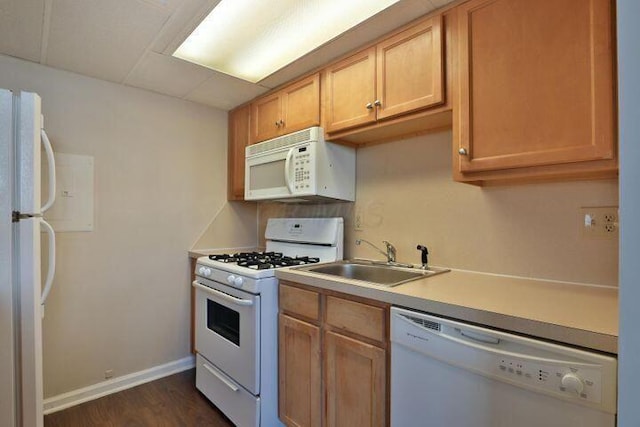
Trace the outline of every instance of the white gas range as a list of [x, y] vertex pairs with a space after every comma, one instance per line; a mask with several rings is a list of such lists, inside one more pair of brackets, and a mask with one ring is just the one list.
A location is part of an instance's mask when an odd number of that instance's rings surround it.
[[196, 375], [196, 387], [238, 426], [267, 426], [282, 425], [278, 419], [278, 383], [277, 336], [278, 290], [275, 268], [339, 260], [343, 257], [344, 224], [342, 218], [270, 218], [265, 232], [266, 251], [260, 252], [215, 255], [198, 258], [193, 285], [196, 290], [195, 327], [196, 331], [195, 344], [197, 354]]

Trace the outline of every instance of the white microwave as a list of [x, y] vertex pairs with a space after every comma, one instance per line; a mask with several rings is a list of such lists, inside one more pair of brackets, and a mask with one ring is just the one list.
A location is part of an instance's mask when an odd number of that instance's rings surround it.
[[246, 147], [245, 170], [245, 200], [275, 200], [285, 202], [301, 202], [319, 200], [355, 201], [355, 163], [356, 157], [355, 148], [324, 141], [322, 127], [312, 127], [307, 129], [252, 145]]

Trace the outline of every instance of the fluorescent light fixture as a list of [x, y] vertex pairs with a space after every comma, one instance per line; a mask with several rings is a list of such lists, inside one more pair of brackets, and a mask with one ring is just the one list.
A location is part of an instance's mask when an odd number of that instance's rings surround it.
[[172, 55], [176, 57], [255, 83], [392, 5], [400, 0], [222, 0]]

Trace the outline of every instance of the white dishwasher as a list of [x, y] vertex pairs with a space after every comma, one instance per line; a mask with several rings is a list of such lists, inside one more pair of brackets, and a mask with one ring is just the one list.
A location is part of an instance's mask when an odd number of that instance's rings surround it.
[[616, 423], [616, 378], [617, 360], [613, 357], [470, 325], [392, 306], [391, 313], [391, 427], [431, 426], [436, 427], [614, 427]]

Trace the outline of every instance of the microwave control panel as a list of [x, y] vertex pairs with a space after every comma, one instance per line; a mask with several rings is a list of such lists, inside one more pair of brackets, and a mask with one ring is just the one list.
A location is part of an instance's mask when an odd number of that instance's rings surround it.
[[293, 169], [294, 173], [292, 186], [295, 193], [304, 193], [312, 191], [315, 189], [315, 184], [313, 181], [315, 165], [313, 159], [314, 157], [310, 146], [304, 146], [296, 149], [292, 157]]

